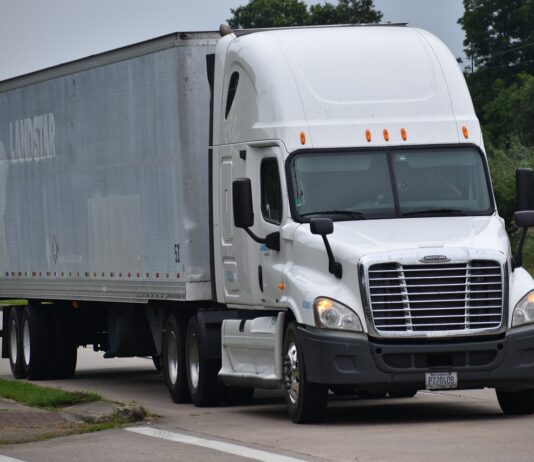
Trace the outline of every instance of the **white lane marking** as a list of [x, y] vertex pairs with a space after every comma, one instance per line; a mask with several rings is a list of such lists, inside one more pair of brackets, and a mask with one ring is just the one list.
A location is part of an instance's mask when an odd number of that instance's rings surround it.
[[0, 462], [24, 462], [24, 461], [6, 456], [2, 455], [0, 455]]
[[303, 459], [298, 459], [291, 457], [276, 454], [243, 446], [184, 434], [167, 431], [149, 427], [133, 427], [124, 429], [127, 431], [180, 443], [203, 447], [238, 456], [252, 459], [264, 462], [304, 462]]

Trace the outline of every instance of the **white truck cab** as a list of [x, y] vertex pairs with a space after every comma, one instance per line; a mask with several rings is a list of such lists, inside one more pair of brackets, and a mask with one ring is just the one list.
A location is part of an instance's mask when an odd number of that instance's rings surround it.
[[257, 313], [249, 320], [228, 320], [223, 323], [223, 362], [220, 376], [227, 385], [274, 386], [284, 383], [292, 419], [298, 422], [322, 419], [329, 387], [334, 392], [348, 386], [364, 394], [414, 395], [418, 389], [497, 387], [502, 406], [510, 408], [511, 390], [533, 386], [534, 361], [524, 359], [534, 340], [534, 330], [514, 326], [514, 307], [534, 289], [534, 283], [526, 271], [514, 264], [504, 223], [497, 213], [479, 124], [462, 74], [451, 52], [431, 33], [402, 26], [365, 26], [266, 31], [227, 35], [218, 42], [215, 55], [215, 84], [213, 111], [213, 227], [217, 301]]

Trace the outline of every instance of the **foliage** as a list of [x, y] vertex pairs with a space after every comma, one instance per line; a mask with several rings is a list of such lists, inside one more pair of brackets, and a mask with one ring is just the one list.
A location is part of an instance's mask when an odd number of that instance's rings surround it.
[[258, 28], [275, 27], [298, 26], [306, 24], [309, 16], [307, 5], [304, 1], [298, 0], [251, 0], [248, 4], [231, 10], [233, 17], [227, 21], [232, 28]]
[[482, 69], [486, 78], [493, 80], [500, 78], [509, 82], [509, 78], [514, 74], [522, 72], [534, 73], [534, 8], [534, 0], [464, 0], [465, 13], [459, 21], [466, 34], [464, 43], [467, 56], [474, 59], [477, 70]]
[[482, 107], [482, 123], [488, 136], [494, 145], [506, 145], [510, 143], [512, 137], [517, 138], [524, 146], [534, 146], [534, 76], [524, 73], [518, 75], [516, 81], [510, 85], [506, 85], [505, 81], [499, 79], [494, 82], [491, 93], [491, 99]]
[[309, 24], [318, 25], [349, 24], [353, 24], [362, 23], [367, 24], [380, 22], [382, 18], [382, 13], [374, 9], [373, 0], [339, 0], [338, 4], [334, 5], [327, 2], [323, 4], [315, 4], [310, 7], [310, 13]]
[[0, 397], [11, 399], [26, 405], [50, 409], [53, 408], [68, 406], [81, 403], [96, 401], [101, 400], [100, 396], [94, 393], [80, 392], [70, 392], [54, 388], [38, 386], [25, 382], [0, 379]]
[[373, 0], [340, 0], [336, 5], [329, 3], [311, 5], [309, 9], [306, 3], [300, 0], [250, 0], [248, 4], [231, 10], [233, 17], [228, 20], [228, 24], [233, 28], [253, 28], [284, 27], [310, 25], [323, 25], [357, 23], [378, 23], [382, 18], [382, 13], [374, 9]]

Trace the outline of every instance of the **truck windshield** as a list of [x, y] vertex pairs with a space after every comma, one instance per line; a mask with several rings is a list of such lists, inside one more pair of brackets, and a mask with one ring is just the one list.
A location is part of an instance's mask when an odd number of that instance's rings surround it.
[[490, 215], [494, 211], [483, 157], [476, 149], [468, 147], [352, 152], [329, 152], [297, 153], [290, 159], [289, 168], [292, 208], [297, 221], [305, 221], [318, 216], [328, 216], [335, 220], [352, 220], [430, 216]]

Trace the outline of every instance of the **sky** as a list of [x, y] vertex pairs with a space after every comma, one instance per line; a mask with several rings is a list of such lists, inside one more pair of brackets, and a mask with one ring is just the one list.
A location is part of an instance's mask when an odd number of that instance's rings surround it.
[[[218, 30], [219, 25], [231, 16], [230, 9], [247, 3], [247, 0], [0, 0], [0, 81], [37, 70], [177, 31], [195, 31]], [[463, 57], [463, 32], [456, 22], [463, 13], [462, 0], [375, 0], [375, 7], [384, 13], [383, 21], [402, 22], [431, 31], [445, 42], [457, 57]], [[307, 4], [324, 3], [320, 0], [306, 0]]]

